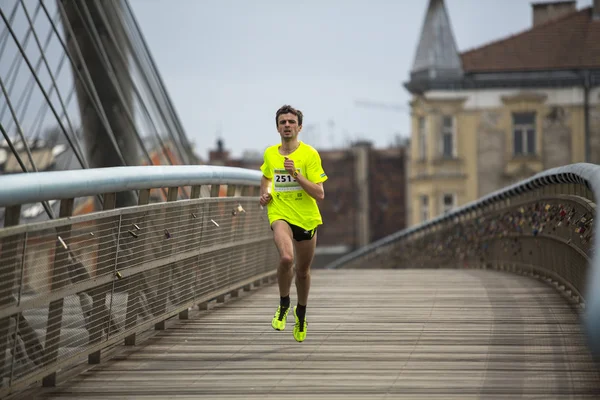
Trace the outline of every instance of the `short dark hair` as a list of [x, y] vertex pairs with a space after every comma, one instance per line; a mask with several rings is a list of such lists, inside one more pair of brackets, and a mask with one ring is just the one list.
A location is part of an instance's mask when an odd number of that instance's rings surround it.
[[289, 105], [284, 105], [278, 109], [276, 113], [276, 125], [278, 125], [278, 119], [280, 115], [290, 113], [294, 115], [298, 118], [298, 125], [302, 127], [303, 119], [303, 115], [301, 111]]

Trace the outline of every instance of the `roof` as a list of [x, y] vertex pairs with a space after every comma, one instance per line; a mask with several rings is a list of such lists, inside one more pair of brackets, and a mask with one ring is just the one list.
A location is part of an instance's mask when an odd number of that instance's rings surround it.
[[461, 63], [448, 14], [443, 0], [430, 0], [424, 22], [411, 73], [425, 72], [430, 78], [442, 77], [448, 75], [455, 76], [459, 76], [462, 74]]
[[461, 54], [463, 70], [467, 73], [501, 72], [553, 70], [576, 69], [591, 69], [600, 68], [600, 21], [593, 19], [593, 9], [589, 7], [541, 24], [521, 33], [509, 37], [466, 52]]

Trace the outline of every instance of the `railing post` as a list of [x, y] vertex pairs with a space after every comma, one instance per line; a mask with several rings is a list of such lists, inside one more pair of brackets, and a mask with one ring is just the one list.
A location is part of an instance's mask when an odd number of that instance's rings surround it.
[[[231, 214], [230, 213], [231, 223], [230, 228], [227, 239], [228, 242], [236, 242], [236, 233], [240, 230], [239, 222], [241, 217], [239, 212], [236, 208], [236, 204], [230, 201], [227, 203], [230, 204], [234, 207]], [[236, 264], [236, 260], [234, 259], [237, 254], [233, 252], [228, 252], [223, 255], [228, 258], [226, 276], [226, 284], [231, 286], [232, 280], [232, 271], [231, 273], [232, 266]], [[237, 185], [228, 185], [227, 190], [227, 197], [239, 197], [240, 191], [240, 187]], [[225, 297], [224, 295], [223, 300], [224, 302]], [[219, 299], [216, 300], [219, 302]]]
[[178, 318], [181, 320], [185, 320], [189, 319], [189, 309], [185, 309], [178, 314]]
[[[165, 313], [166, 309], [168, 291], [167, 280], [170, 273], [169, 269], [171, 266], [167, 265], [160, 268], [158, 283], [157, 294], [156, 301], [158, 302], [156, 310], [156, 313], [160, 314]], [[171, 187], [168, 189], [167, 202], [172, 202], [177, 200], [178, 191], [178, 187]], [[166, 326], [166, 320], [163, 320], [155, 324], [155, 330], [164, 330]], [[168, 248], [167, 255], [171, 253], [172, 249], [172, 245], [169, 243]]]
[[[23, 335], [31, 335], [32, 329], [20, 311], [16, 316], [16, 324], [12, 350], [12, 360], [10, 372], [10, 385], [12, 385], [14, 374], [14, 370], [16, 362], [17, 349], [18, 339], [22, 329], [24, 330]], [[22, 245], [21, 258], [18, 262], [19, 266], [18, 293], [16, 300], [16, 304], [20, 304], [22, 295], [26, 253], [27, 247], [28, 234], [26, 233], [22, 235]], [[31, 349], [33, 354], [37, 353], [35, 358], [39, 360], [40, 354], [35, 351], [41, 349], [41, 344], [32, 349], [31, 342], [37, 339], [32, 338], [29, 340], [24, 339], [25, 351], [29, 353]]]
[[[57, 360], [60, 345], [62, 322], [62, 318], [64, 299], [63, 298], [51, 302], [49, 306], [44, 351], [44, 365], [49, 365]], [[68, 241], [70, 237], [71, 229], [71, 225], [66, 225], [58, 228], [52, 274], [51, 291], [55, 291], [66, 285], [67, 281], [69, 256], [68, 249]], [[72, 215], [74, 199], [63, 199], [60, 203], [60, 218], [70, 217]], [[53, 372], [43, 378], [42, 383], [43, 387], [52, 387], [56, 385], [56, 372]]]
[[[207, 215], [210, 209], [210, 203], [203, 202], [200, 206], [199, 211], [200, 212], [199, 225], [200, 231], [197, 235], [199, 241], [203, 239], [207, 221]], [[196, 258], [197, 265], [195, 267], [195, 276], [193, 285], [194, 295], [194, 300], [197, 300], [197, 293], [202, 290], [198, 290], [201, 286], [201, 281], [198, 279], [203, 277], [201, 269], [202, 264], [200, 259], [201, 255]], [[211, 195], [211, 188], [207, 185], [203, 186], [195, 186], [192, 190], [195, 197], [197, 193], [198, 198], [209, 198]], [[208, 310], [208, 303], [206, 302], [197, 305], [199, 310]]]
[[[201, 240], [202, 219], [198, 218], [199, 210], [194, 211], [194, 207], [198, 207], [198, 205], [190, 207], [190, 211], [193, 213], [192, 218], [198, 221], [194, 226], [192, 235], [198, 240]], [[193, 275], [193, 277], [189, 283], [188, 288], [189, 286], [191, 292], [190, 294], [195, 300], [195, 293], [196, 283], [195, 281], [197, 265], [193, 265], [195, 266], [191, 267], [188, 275]], [[190, 200], [194, 200], [201, 197], [202, 188], [199, 184], [191, 187]], [[189, 309], [185, 309], [179, 313], [178, 318], [181, 320], [185, 320], [189, 319]], [[190, 250], [196, 246], [195, 241], [189, 244]], [[197, 234], [197, 227], [200, 227], [200, 235]], [[197, 264], [197, 258], [195, 262]]]
[[211, 188], [210, 197], [219, 197], [220, 189], [220, 185], [218, 184], [214, 184], [210, 186], [212, 187]]
[[201, 194], [201, 189], [203, 188], [199, 185], [193, 185], [191, 189], [190, 199], [196, 199], [200, 198]]
[[227, 185], [227, 197], [234, 197], [236, 193], [236, 185]]
[[[92, 309], [90, 313], [91, 328], [89, 335], [89, 344], [100, 342], [106, 320], [110, 315], [106, 316], [105, 306], [106, 298], [106, 294], [104, 290], [107, 286], [103, 285], [95, 288], [90, 291], [90, 295], [92, 298]], [[108, 232], [100, 237], [99, 241], [98, 254], [96, 268], [96, 276], [101, 276], [115, 267], [108, 263], [111, 259], [111, 255], [113, 246], [112, 241], [112, 225], [106, 229]], [[103, 195], [103, 210], [113, 210], [116, 206], [116, 193], [108, 193]], [[101, 349], [88, 355], [88, 364], [96, 364], [100, 363], [101, 357]], [[107, 261], [107, 266], [100, 265], [103, 261]], [[121, 226], [117, 226], [117, 235]], [[118, 243], [116, 243], [114, 249], [118, 248]]]
[[[219, 220], [219, 210], [220, 208], [218, 203], [214, 201], [210, 201], [205, 204], [203, 224], [203, 236], [205, 233], [209, 237], [207, 245], [213, 245], [218, 243], [218, 239], [221, 235], [220, 231], [221, 227], [216, 220]], [[209, 271], [205, 271], [207, 279], [202, 281], [202, 285], [208, 285], [212, 288], [216, 288], [219, 284], [219, 275], [215, 269], [215, 263], [212, 255], [208, 255], [207, 259], [209, 260], [208, 265], [203, 266]], [[220, 185], [211, 185], [210, 194], [210, 198], [218, 198], [220, 195]]]
[[594, 193], [590, 188], [585, 188], [587, 189], [587, 193], [586, 197], [591, 201], [594, 203], [596, 203], [596, 201]]
[[[6, 277], [0, 280], [0, 307], [5, 307], [16, 302], [12, 294], [16, 277], [16, 269], [15, 267], [18, 256], [18, 245], [21, 235], [17, 236], [10, 236], [3, 239], [0, 255], [0, 276]], [[6, 365], [6, 353], [11, 335], [10, 330], [10, 325], [11, 317], [9, 316], [0, 320], [0, 355], [2, 355], [2, 368], [1, 372], [2, 386], [9, 384], [10, 379], [8, 375], [10, 368], [15, 359], [15, 355], [13, 351], [10, 366]], [[4, 219], [4, 227], [15, 226], [19, 224], [21, 211], [21, 205], [6, 207]], [[15, 330], [17, 325], [15, 323]]]
[[[137, 276], [134, 276], [127, 277], [128, 281], [126, 309], [125, 325], [124, 329], [125, 331], [135, 326], [137, 318], [140, 299], [139, 294], [139, 290], [140, 282]], [[139, 191], [138, 198], [138, 205], [141, 206], [149, 204], [150, 194], [150, 189], [144, 189]], [[136, 332], [134, 332], [125, 338], [123, 343], [127, 346], [135, 346], [136, 342]], [[143, 252], [145, 251], [148, 227], [145, 227], [145, 232], [142, 237], [140, 245], [139, 245]]]

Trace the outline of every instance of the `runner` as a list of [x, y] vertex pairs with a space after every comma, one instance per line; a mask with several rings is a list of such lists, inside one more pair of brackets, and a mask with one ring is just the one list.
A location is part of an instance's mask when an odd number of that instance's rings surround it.
[[[302, 128], [303, 116], [302, 112], [288, 105], [283, 105], [276, 113], [276, 125], [281, 138], [281, 143], [267, 148], [264, 153], [264, 162], [261, 167], [262, 172], [260, 205], [268, 207], [268, 215], [275, 243], [280, 255], [280, 260], [277, 273], [280, 297], [280, 302], [272, 321], [272, 327], [277, 330], [284, 330], [290, 306], [290, 290], [294, 273], [293, 266], [295, 260], [295, 279], [298, 301], [294, 309], [295, 323], [293, 334], [296, 341], [301, 342], [305, 340], [307, 328], [306, 309], [311, 281], [310, 270], [316, 245], [317, 227], [323, 223], [317, 203], [324, 199], [323, 182], [328, 179], [322, 167], [319, 154], [313, 147], [298, 140], [298, 136]], [[294, 249], [296, 256], [294, 261]]]

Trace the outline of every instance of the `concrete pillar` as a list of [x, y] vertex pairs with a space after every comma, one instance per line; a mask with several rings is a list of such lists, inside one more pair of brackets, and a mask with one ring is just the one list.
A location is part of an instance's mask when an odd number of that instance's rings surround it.
[[355, 186], [357, 189], [357, 200], [356, 234], [356, 239], [357, 247], [362, 247], [366, 245], [370, 242], [370, 193], [369, 170], [369, 153], [371, 148], [371, 144], [367, 142], [359, 142], [354, 145], [353, 150], [355, 157]]

